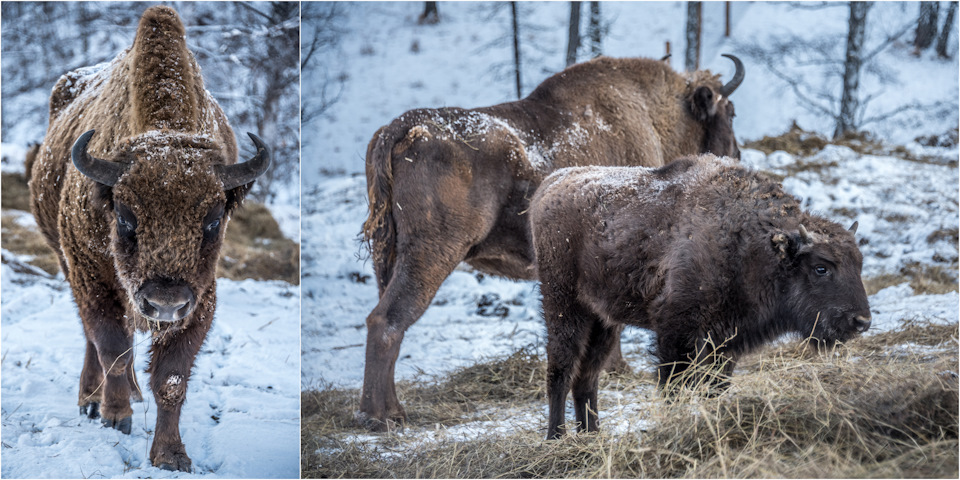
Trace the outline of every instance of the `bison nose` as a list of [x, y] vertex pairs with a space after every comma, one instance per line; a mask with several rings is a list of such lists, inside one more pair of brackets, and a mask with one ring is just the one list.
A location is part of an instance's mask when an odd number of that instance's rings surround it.
[[865, 316], [861, 315], [856, 315], [853, 320], [854, 326], [857, 331], [861, 333], [866, 332], [869, 328], [871, 324], [871, 318], [869, 315]]
[[196, 303], [194, 294], [188, 286], [181, 283], [164, 281], [153, 281], [146, 284], [140, 291], [140, 297], [139, 307], [142, 314], [152, 319], [160, 321], [178, 321], [190, 314]]

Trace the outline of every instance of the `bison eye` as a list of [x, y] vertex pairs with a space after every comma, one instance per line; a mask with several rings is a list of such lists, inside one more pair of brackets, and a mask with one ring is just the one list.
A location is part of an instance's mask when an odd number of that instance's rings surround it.
[[135, 237], [135, 233], [137, 226], [136, 216], [125, 206], [118, 204], [116, 209], [117, 227], [118, 235], [123, 238], [131, 239]]
[[203, 240], [206, 242], [212, 242], [219, 236], [219, 229], [221, 225], [224, 211], [222, 206], [216, 206], [207, 213], [203, 220]]
[[206, 233], [211, 233], [217, 231], [220, 225], [221, 220], [217, 219], [205, 226], [204, 229]]
[[825, 276], [829, 274], [829, 272], [828, 268], [822, 265], [818, 265], [814, 267], [816, 274], [819, 276]]

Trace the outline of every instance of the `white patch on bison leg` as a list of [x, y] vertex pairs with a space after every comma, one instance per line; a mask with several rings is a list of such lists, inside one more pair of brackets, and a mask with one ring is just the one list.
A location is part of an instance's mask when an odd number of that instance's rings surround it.
[[175, 406], [183, 403], [184, 397], [185, 397], [186, 387], [183, 376], [176, 374], [167, 377], [161, 390], [160, 401], [167, 406]]

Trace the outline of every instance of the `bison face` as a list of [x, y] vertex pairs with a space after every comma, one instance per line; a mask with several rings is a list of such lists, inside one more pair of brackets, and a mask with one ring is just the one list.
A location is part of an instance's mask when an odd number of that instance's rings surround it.
[[856, 222], [849, 232], [830, 222], [825, 222], [821, 228], [810, 234], [801, 224], [797, 232], [790, 234], [783, 232], [773, 235], [773, 242], [785, 267], [786, 275], [781, 290], [781, 315], [791, 321], [796, 332], [822, 342], [829, 347], [863, 333], [869, 328], [871, 316], [867, 298], [861, 278], [862, 256], [854, 240]]
[[704, 135], [701, 147], [701, 153], [712, 153], [718, 156], [727, 156], [740, 160], [740, 153], [733, 130], [734, 106], [729, 97], [738, 87], [745, 77], [745, 71], [742, 63], [737, 57], [727, 54], [722, 54], [734, 62], [736, 69], [734, 76], [730, 81], [722, 85], [715, 79], [694, 86], [688, 99], [690, 111], [704, 129]]
[[[250, 164], [256, 162], [269, 164], [269, 155], [257, 138], [262, 154], [243, 164], [225, 167], [222, 151], [216, 143], [202, 136], [155, 132], [135, 137], [121, 145], [116, 159], [111, 162], [88, 157], [85, 150], [92, 132], [88, 132], [78, 140], [74, 148], [74, 162], [81, 172], [97, 181], [109, 209], [106, 219], [111, 225], [111, 247], [117, 277], [136, 312], [153, 322], [176, 322], [186, 318], [214, 292], [216, 263], [230, 212], [237, 205], [255, 177], [266, 168]], [[115, 178], [103, 175], [103, 170], [116, 169]], [[246, 171], [238, 173], [232, 167], [244, 167]]]

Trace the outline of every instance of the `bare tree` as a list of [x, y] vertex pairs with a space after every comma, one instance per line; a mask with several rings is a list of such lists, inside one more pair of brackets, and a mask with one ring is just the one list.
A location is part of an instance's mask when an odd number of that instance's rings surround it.
[[566, 54], [566, 66], [574, 65], [577, 61], [577, 52], [580, 46], [580, 35], [579, 31], [581, 4], [579, 1], [570, 1], [570, 12], [568, 38], [568, 42]]
[[599, 57], [602, 53], [603, 26], [599, 1], [590, 1], [590, 13], [588, 31], [590, 40], [591, 54], [591, 58]]
[[685, 55], [685, 67], [687, 71], [699, 69], [702, 8], [702, 2], [688, 2], [687, 7], [686, 40], [687, 43]]
[[937, 34], [938, 14], [939, 6], [939, 2], [920, 2], [920, 11], [918, 19], [914, 44], [915, 48], [914, 53], [918, 55], [921, 51], [926, 49], [931, 46]]
[[859, 109], [859, 94], [860, 72], [863, 61], [863, 47], [865, 35], [866, 18], [870, 3], [854, 1], [850, 3], [850, 11], [846, 52], [844, 65], [843, 86], [839, 116], [834, 134], [834, 139], [851, 132], [855, 132], [858, 128], [856, 114]]
[[421, 14], [418, 19], [418, 24], [434, 24], [439, 23], [439, 16], [437, 2], [435, 1], [426, 1], [424, 6], [424, 10]]
[[328, 65], [321, 61], [321, 56], [324, 52], [331, 53], [338, 48], [339, 42], [344, 32], [341, 26], [342, 20], [341, 6], [336, 2], [304, 2], [301, 20], [305, 30], [301, 35], [301, 77], [306, 78], [322, 78], [319, 88], [301, 96], [301, 124], [306, 125], [325, 114], [340, 98], [343, 91], [345, 79], [344, 75], [331, 73]]
[[945, 21], [940, 34], [937, 40], [936, 51], [939, 57], [946, 59], [950, 58], [949, 51], [949, 38], [951, 30], [952, 30], [958, 5], [956, 1], [950, 1]]
[[512, 24], [514, 60], [514, 66], [516, 85], [516, 91], [518, 99], [522, 98], [521, 63], [519, 36], [519, 26], [517, 9], [517, 5], [515, 1], [510, 1]]

